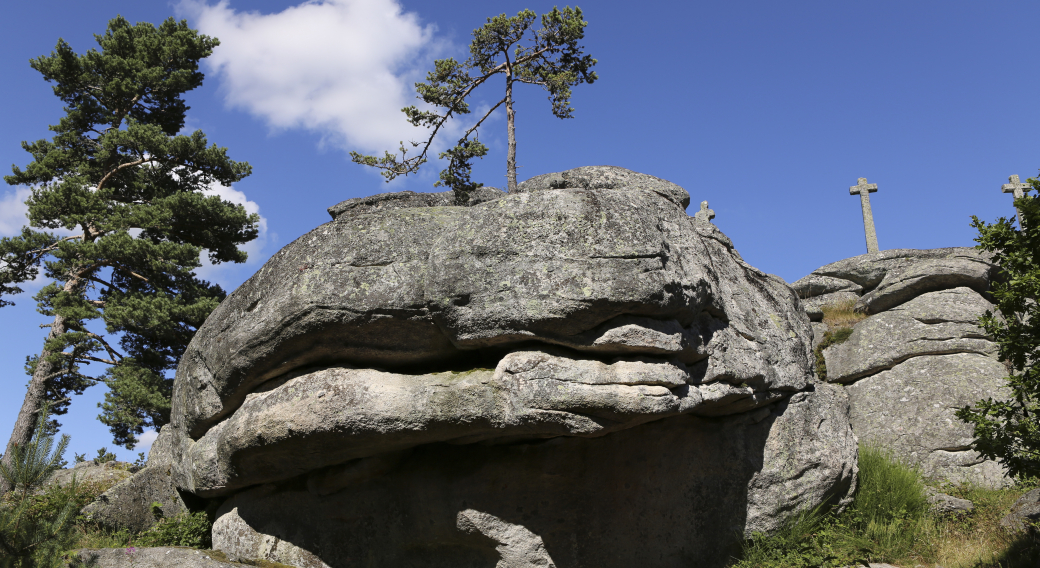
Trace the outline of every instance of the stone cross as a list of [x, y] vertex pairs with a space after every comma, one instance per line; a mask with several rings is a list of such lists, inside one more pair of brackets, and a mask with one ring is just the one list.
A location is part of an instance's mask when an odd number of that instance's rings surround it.
[[[1008, 178], [1010, 183], [1002, 185], [1002, 191], [1005, 193], [1012, 193], [1015, 199], [1018, 199], [1024, 196], [1024, 191], [1032, 187], [1027, 183], [1021, 183], [1018, 175], [1012, 175]], [[1021, 212], [1016, 206], [1016, 214], [1020, 230], [1023, 228]]]
[[861, 203], [865, 232], [868, 253], [878, 252], [879, 250], [873, 218], [869, 200], [869, 193], [877, 192], [877, 184], [868, 184], [866, 178], [858, 178], [858, 184], [855, 186], [850, 186], [850, 195], [854, 195], [859, 194], [861, 198]]
[[700, 205], [700, 209], [694, 216], [695, 222], [706, 223], [710, 223], [715, 216], [715, 212], [708, 208], [708, 201], [702, 201]]

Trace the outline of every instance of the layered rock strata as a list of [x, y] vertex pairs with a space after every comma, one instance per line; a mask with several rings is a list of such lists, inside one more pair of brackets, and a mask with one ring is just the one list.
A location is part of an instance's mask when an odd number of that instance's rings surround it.
[[653, 549], [655, 566], [723, 566], [726, 545], [741, 533], [773, 529], [793, 510], [848, 498], [854, 484], [856, 441], [849, 425], [847, 397], [840, 388], [813, 382], [810, 323], [787, 284], [746, 264], [717, 227], [687, 217], [688, 192], [671, 182], [619, 168], [589, 167], [532, 178], [511, 195], [486, 190], [462, 206], [421, 194], [396, 194], [353, 200], [329, 209], [334, 219], [284, 248], [214, 311], [182, 357], [174, 387], [172, 419], [154, 444], [148, 467], [168, 473], [179, 492], [225, 500], [214, 528], [214, 545], [234, 558], [262, 558], [302, 566], [395, 565], [500, 566], [632, 566]]
[[[969, 247], [926, 250], [892, 250], [855, 257], [822, 267], [792, 285], [812, 319], [822, 320], [821, 306], [856, 299], [855, 309], [871, 315], [855, 325], [848, 341], [824, 349], [828, 381], [844, 384], [850, 396], [853, 427], [862, 442], [874, 442], [895, 452], [897, 456], [921, 467], [926, 476], [957, 483], [970, 482], [999, 488], [1008, 482], [1001, 467], [970, 450], [973, 429], [953, 416], [956, 409], [986, 398], [1004, 396], [1003, 385], [1006, 369], [996, 358], [997, 347], [977, 324], [979, 317], [995, 307], [986, 297], [992, 280], [997, 276], [996, 268], [984, 255]], [[818, 342], [826, 327], [814, 324]]]

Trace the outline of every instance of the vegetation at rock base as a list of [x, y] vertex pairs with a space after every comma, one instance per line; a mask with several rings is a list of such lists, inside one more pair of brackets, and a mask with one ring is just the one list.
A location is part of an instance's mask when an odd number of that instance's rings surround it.
[[[21, 144], [33, 160], [24, 170], [16, 166], [6, 182], [32, 188], [27, 204], [29, 223], [18, 236], [0, 239], [0, 307], [42, 273], [50, 282], [35, 296], [39, 312], [50, 319], [50, 331], [39, 354], [27, 359], [26, 372], [32, 377], [6, 453], [29, 440], [36, 422], [34, 412], [43, 400], [51, 401], [53, 414], [64, 414], [72, 395], [100, 382], [108, 387], [100, 420], [110, 427], [116, 443], [131, 449], [145, 427], [159, 428], [168, 421], [172, 379], [167, 377], [198, 327], [226, 295], [220, 287], [195, 277], [204, 250], [212, 263], [245, 261], [247, 254], [238, 247], [256, 237], [258, 217], [212, 193], [215, 184], [230, 185], [250, 174], [250, 164], [229, 159], [226, 149], [209, 144], [201, 130], [182, 136], [187, 107], [182, 95], [203, 83], [198, 61], [210, 55], [219, 42], [169, 18], [157, 27], [149, 23], [131, 24], [119, 16], [109, 22], [106, 32], [95, 37], [100, 48], [79, 55], [62, 39], [51, 54], [30, 60], [65, 105], [65, 115], [51, 128], [54, 138]], [[102, 363], [101, 374], [86, 375], [86, 363]]]
[[40, 498], [36, 497], [54, 471], [58, 470], [69, 441], [69, 436], [63, 435], [56, 445], [47, 427], [48, 406], [44, 405], [40, 410], [40, 419], [29, 442], [11, 449], [10, 459], [0, 463], [0, 474], [13, 489], [0, 500], [0, 567], [50, 568], [62, 565], [65, 551], [70, 548], [74, 540], [73, 520], [78, 510], [76, 481], [74, 477], [65, 492], [47, 492]]
[[974, 502], [974, 510], [962, 516], [936, 514], [928, 510], [924, 482], [918, 470], [895, 461], [885, 450], [864, 445], [860, 450], [860, 480], [853, 503], [842, 512], [828, 511], [822, 508], [806, 511], [794, 517], [773, 535], [757, 534], [745, 542], [739, 558], [731, 564], [732, 568], [832, 568], [885, 562], [899, 566], [940, 565], [946, 568], [1024, 568], [1037, 566], [1040, 561], [1040, 539], [1030, 534], [1011, 534], [1000, 526], [1000, 519], [1007, 514], [1015, 500], [1035, 484], [1023, 484], [1016, 488], [996, 490], [967, 486], [940, 486], [939, 491]]
[[987, 310], [979, 323], [998, 345], [998, 357], [1009, 369], [1007, 384], [1011, 396], [1006, 400], [985, 399], [957, 411], [958, 418], [973, 425], [975, 440], [972, 447], [985, 457], [998, 460], [1015, 476], [1040, 477], [1040, 368], [1037, 364], [1040, 359], [1040, 197], [1029, 192], [1040, 192], [1040, 179], [1029, 179], [1032, 188], [1013, 202], [1022, 215], [1022, 227], [1015, 228], [1012, 218], [1001, 218], [991, 225], [973, 216], [972, 226], [979, 231], [977, 248], [992, 253], [994, 261], [1002, 271], [1002, 279], [993, 283], [991, 292], [1001, 316]]
[[448, 167], [442, 171], [436, 186], [447, 186], [455, 192], [456, 203], [465, 203], [471, 191], [484, 184], [471, 182], [472, 159], [484, 157], [489, 150], [477, 137], [479, 127], [495, 110], [504, 105], [506, 110], [508, 143], [507, 164], [508, 192], [516, 191], [516, 159], [515, 114], [513, 106], [513, 87], [515, 83], [538, 85], [548, 91], [554, 117], [571, 119], [574, 110], [570, 105], [571, 87], [584, 83], [593, 83], [598, 77], [591, 69], [596, 63], [577, 42], [583, 39], [586, 23], [579, 7], [554, 9], [541, 17], [542, 28], [531, 30], [537, 16], [532, 10], [523, 10], [512, 18], [503, 14], [488, 19], [485, 25], [473, 31], [469, 58], [461, 63], [452, 58], [437, 60], [425, 83], [415, 83], [419, 99], [438, 110], [420, 110], [413, 105], [402, 109], [410, 124], [429, 129], [430, 133], [425, 143], [410, 141], [412, 148], [422, 147], [418, 154], [410, 158], [403, 141], [399, 150], [400, 156], [387, 152], [381, 157], [351, 152], [353, 162], [378, 168], [388, 182], [400, 176], [416, 172], [427, 159], [427, 155], [436, 136], [451, 118], [471, 113], [468, 100], [475, 89], [498, 74], [505, 78], [505, 94], [479, 120], [463, 133], [455, 146], [439, 154], [439, 158], [448, 160]]

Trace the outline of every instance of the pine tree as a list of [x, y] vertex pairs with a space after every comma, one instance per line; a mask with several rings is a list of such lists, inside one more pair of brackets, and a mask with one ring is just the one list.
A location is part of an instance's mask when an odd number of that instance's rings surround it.
[[381, 169], [388, 182], [399, 176], [416, 172], [425, 161], [434, 138], [451, 117], [471, 113], [467, 100], [478, 87], [498, 74], [505, 78], [504, 96], [464, 133], [455, 146], [438, 155], [449, 160], [449, 166], [441, 172], [436, 186], [448, 186], [456, 193], [456, 202], [465, 202], [469, 192], [482, 185], [470, 180], [472, 159], [485, 157], [489, 149], [477, 139], [478, 128], [495, 110], [504, 105], [506, 110], [508, 143], [507, 162], [508, 192], [516, 191], [516, 146], [513, 89], [515, 83], [539, 85], [548, 92], [553, 114], [559, 118], [572, 118], [574, 109], [570, 105], [571, 88], [577, 84], [594, 82], [598, 77], [591, 69], [596, 63], [578, 44], [587, 25], [580, 8], [554, 9], [541, 16], [541, 29], [531, 30], [537, 14], [527, 9], [512, 18], [503, 14], [487, 19], [487, 23], [473, 32], [469, 58], [461, 63], [452, 58], [435, 61], [435, 69], [427, 74], [427, 81], [414, 84], [419, 98], [438, 110], [422, 111], [413, 106], [402, 109], [411, 125], [431, 129], [426, 143], [410, 142], [413, 148], [422, 147], [418, 155], [408, 158], [406, 145], [401, 144], [399, 156], [386, 152], [380, 157], [351, 152], [352, 161]]
[[34, 496], [44, 485], [53, 472], [61, 467], [62, 458], [69, 442], [69, 436], [63, 435], [55, 448], [53, 435], [48, 434], [47, 424], [48, 408], [46, 404], [40, 410], [41, 419], [28, 443], [11, 449], [11, 461], [0, 462], [0, 475], [15, 491], [6, 495], [0, 505], [0, 566], [11, 567], [40, 568], [63, 565], [62, 554], [72, 541], [72, 526], [76, 513], [76, 476], [64, 490], [64, 500], [52, 514], [31, 511]]
[[[119, 16], [109, 22], [105, 35], [95, 35], [99, 47], [80, 55], [60, 39], [53, 54], [30, 60], [66, 106], [52, 139], [21, 144], [34, 160], [23, 170], [15, 166], [6, 182], [33, 188], [27, 203], [30, 225], [19, 236], [0, 239], [0, 306], [42, 272], [50, 282], [35, 296], [39, 312], [50, 319], [49, 332], [39, 355], [27, 358], [28, 390], [3, 460], [9, 467], [13, 449], [27, 443], [37, 423], [34, 412], [45, 401], [51, 401], [55, 415], [65, 413], [71, 395], [101, 381], [109, 387], [100, 420], [109, 426], [117, 443], [131, 448], [144, 427], [159, 427], [168, 421], [172, 379], [167, 377], [198, 327], [225, 296], [224, 290], [195, 276], [204, 249], [212, 262], [243, 262], [247, 255], [237, 247], [257, 237], [257, 216], [204, 191], [216, 184], [230, 185], [251, 173], [248, 163], [231, 161], [225, 149], [209, 144], [201, 131], [181, 136], [188, 108], [181, 95], [199, 86], [204, 78], [197, 65], [220, 43], [170, 18], [157, 27], [145, 22], [132, 25]], [[100, 319], [104, 327], [88, 325]], [[104, 371], [87, 374], [99, 365]]]
[[[1002, 218], [992, 224], [986, 223], [973, 216], [972, 226], [978, 230], [978, 248], [993, 254], [994, 262], [1002, 269], [1002, 278], [993, 284], [992, 290], [1000, 316], [988, 311], [981, 320], [981, 325], [998, 344], [998, 357], [1009, 369], [1010, 374], [1006, 379], [1010, 397], [1006, 400], [987, 399], [959, 410], [956, 416], [974, 426], [975, 441], [972, 447], [985, 457], [998, 460], [1007, 467], [1011, 475], [1022, 477], [1040, 477], [1040, 353], [1040, 198], [1027, 192], [1023, 197], [1015, 200], [1014, 204], [1021, 213], [1022, 227], [1015, 228], [1012, 218]], [[1040, 179], [1029, 179], [1033, 191], [1040, 193]]]

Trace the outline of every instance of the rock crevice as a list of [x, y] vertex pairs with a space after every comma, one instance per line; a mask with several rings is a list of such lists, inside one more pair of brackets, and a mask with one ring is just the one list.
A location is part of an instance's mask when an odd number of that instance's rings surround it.
[[329, 209], [333, 219], [285, 247], [217, 308], [195, 336], [181, 361], [174, 385], [172, 417], [153, 447], [148, 470], [166, 472], [178, 492], [223, 501], [213, 530], [214, 545], [232, 558], [263, 559], [308, 567], [353, 565], [463, 567], [548, 565], [630, 567], [655, 549], [655, 566], [723, 566], [740, 533], [775, 529], [790, 513], [826, 502], [845, 503], [856, 483], [856, 447], [846, 393], [838, 386], [817, 383], [813, 375], [810, 322], [787, 284], [748, 265], [715, 225], [688, 217], [689, 193], [674, 183], [619, 168], [599, 166], [535, 177], [512, 195], [486, 190], [460, 206], [445, 195], [393, 194], [347, 201]]
[[[997, 358], [997, 347], [978, 325], [979, 316], [996, 310], [988, 298], [990, 282], [1000, 276], [988, 257], [973, 249], [952, 249], [884, 251], [843, 260], [820, 268], [792, 285], [813, 319], [822, 319], [819, 306], [855, 299], [856, 309], [871, 315], [855, 325], [847, 341], [823, 349], [828, 381], [844, 384], [850, 396], [853, 427], [860, 439], [892, 450], [900, 458], [921, 467], [926, 476], [955, 483], [972, 482], [996, 488], [1009, 483], [1001, 467], [970, 450], [972, 428], [955, 417], [955, 410], [985, 398], [1006, 396], [1003, 380], [1007, 373]], [[813, 324], [820, 334], [824, 328]]]

